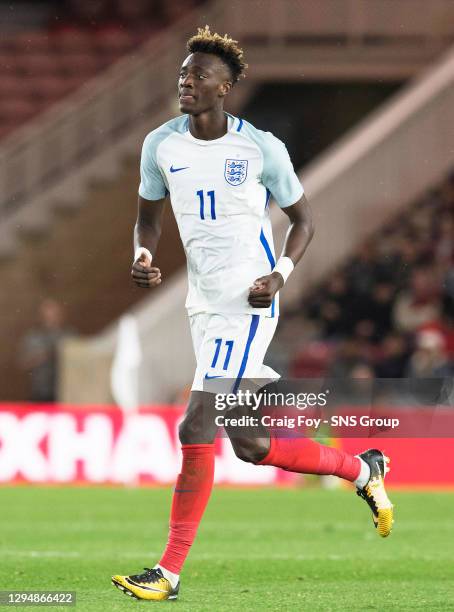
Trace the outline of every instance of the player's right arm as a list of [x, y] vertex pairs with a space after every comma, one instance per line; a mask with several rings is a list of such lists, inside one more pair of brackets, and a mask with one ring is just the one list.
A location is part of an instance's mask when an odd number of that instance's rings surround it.
[[138, 215], [134, 230], [134, 251], [135, 255], [131, 273], [133, 281], [138, 286], [142, 288], [148, 288], [156, 286], [161, 283], [161, 273], [158, 267], [151, 267], [152, 258], [156, 252], [157, 247], [161, 233], [162, 225], [162, 219], [166, 198], [150, 201], [138, 195]]
[[137, 286], [144, 288], [155, 287], [161, 283], [161, 274], [159, 268], [151, 267], [152, 259], [155, 255], [161, 233], [163, 212], [168, 191], [157, 160], [157, 148], [162, 139], [162, 130], [158, 129], [148, 134], [143, 143], [140, 166], [140, 173], [141, 179], [138, 198], [138, 214], [134, 232], [134, 261], [131, 272], [133, 281]]

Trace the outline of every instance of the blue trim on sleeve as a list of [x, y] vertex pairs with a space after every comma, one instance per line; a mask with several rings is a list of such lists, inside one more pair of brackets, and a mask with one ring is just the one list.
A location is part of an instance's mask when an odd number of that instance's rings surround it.
[[239, 119], [239, 124], [236, 131], [239, 132], [240, 132], [243, 126], [243, 121], [240, 117]]
[[247, 363], [249, 355], [251, 345], [256, 333], [258, 327], [260, 315], [252, 315], [251, 323], [245, 349], [240, 367], [237, 378], [234, 384], [232, 391], [233, 393], [237, 392], [246, 368]]

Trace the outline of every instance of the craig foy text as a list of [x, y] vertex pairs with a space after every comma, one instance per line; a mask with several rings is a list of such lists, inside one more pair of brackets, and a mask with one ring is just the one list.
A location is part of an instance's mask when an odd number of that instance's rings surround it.
[[260, 425], [267, 427], [274, 427], [292, 429], [299, 427], [308, 427], [318, 429], [322, 424], [334, 427], [371, 427], [388, 428], [393, 429], [398, 427], [400, 423], [399, 419], [394, 417], [373, 417], [366, 415], [359, 416], [355, 415], [344, 416], [334, 415], [325, 419], [300, 415], [295, 417], [283, 416], [277, 417], [269, 415], [255, 416], [249, 415], [245, 415], [238, 417], [234, 417], [222, 414], [215, 417], [215, 424], [220, 427], [224, 426], [231, 427], [256, 427]]

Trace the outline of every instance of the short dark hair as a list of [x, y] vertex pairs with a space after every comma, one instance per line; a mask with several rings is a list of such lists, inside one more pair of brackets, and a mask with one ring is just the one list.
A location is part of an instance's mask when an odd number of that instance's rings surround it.
[[233, 83], [236, 83], [240, 77], [245, 77], [244, 72], [247, 66], [243, 59], [243, 50], [239, 47], [237, 42], [231, 38], [226, 34], [222, 37], [217, 33], [211, 33], [209, 26], [207, 25], [203, 28], [198, 28], [197, 34], [190, 38], [187, 43], [187, 50], [191, 53], [199, 52], [212, 54], [218, 56], [229, 68], [231, 72]]

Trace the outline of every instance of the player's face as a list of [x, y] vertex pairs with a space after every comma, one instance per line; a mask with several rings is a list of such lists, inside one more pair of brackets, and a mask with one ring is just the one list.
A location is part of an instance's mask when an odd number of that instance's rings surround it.
[[186, 58], [181, 67], [178, 84], [179, 103], [181, 112], [196, 115], [215, 108], [222, 107], [223, 99], [230, 89], [232, 85], [228, 68], [217, 56], [204, 53], [193, 53]]

